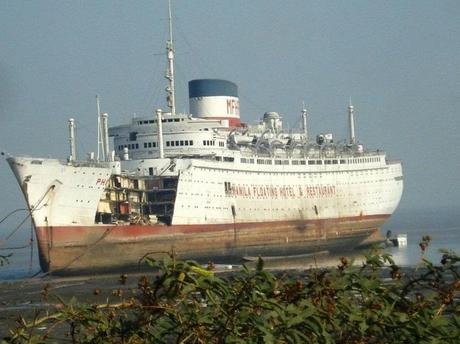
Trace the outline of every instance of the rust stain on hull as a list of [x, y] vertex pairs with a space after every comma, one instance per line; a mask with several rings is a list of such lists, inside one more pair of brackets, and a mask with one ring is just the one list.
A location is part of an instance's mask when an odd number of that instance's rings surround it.
[[86, 226], [36, 227], [39, 250], [40, 263], [43, 271], [72, 273], [107, 270], [114, 270], [137, 266], [140, 258], [152, 251], [154, 257], [158, 258], [173, 250], [180, 259], [194, 259], [205, 262], [211, 260], [215, 262], [224, 261], [239, 261], [245, 256], [256, 256], [261, 255], [280, 256], [302, 254], [321, 251], [326, 249], [331, 251], [349, 249], [353, 248], [369, 236], [385, 222], [389, 215], [376, 215], [334, 219], [224, 224], [162, 226], [164, 225], [102, 225]]

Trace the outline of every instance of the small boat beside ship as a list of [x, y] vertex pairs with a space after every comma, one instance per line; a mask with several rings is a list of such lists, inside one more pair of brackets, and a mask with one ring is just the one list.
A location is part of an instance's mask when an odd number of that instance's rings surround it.
[[189, 82], [189, 113], [176, 112], [174, 76], [174, 53], [170, 14], [170, 36], [167, 42], [167, 111], [158, 109], [149, 115], [134, 118], [126, 124], [108, 128], [108, 114], [98, 112], [98, 152], [83, 160], [77, 160], [74, 119], [69, 120], [70, 155], [66, 160], [9, 156], [7, 160], [17, 179], [30, 211], [37, 238], [41, 269], [46, 272], [67, 273], [120, 269], [136, 266], [141, 258], [147, 254], [158, 257], [173, 251], [179, 258], [221, 262], [241, 260], [245, 257], [302, 255], [314, 252], [337, 251], [353, 248], [378, 231], [398, 206], [403, 190], [402, 166], [400, 161], [389, 160], [383, 150], [367, 150], [355, 137], [353, 105], [348, 105], [349, 138], [337, 143], [330, 132], [311, 137], [308, 128], [308, 113], [305, 108], [300, 111], [302, 128], [285, 130], [281, 116], [276, 111], [266, 112], [258, 124], [249, 125], [241, 121], [238, 88], [234, 82], [218, 79], [197, 79]]

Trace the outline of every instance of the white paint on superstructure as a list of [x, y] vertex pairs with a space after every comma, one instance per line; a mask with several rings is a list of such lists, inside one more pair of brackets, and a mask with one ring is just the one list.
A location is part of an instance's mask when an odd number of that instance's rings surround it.
[[107, 164], [88, 164], [68, 163], [55, 159], [45, 159], [23, 158], [18, 157], [7, 159], [20, 185], [32, 214], [33, 219], [36, 226], [51, 226], [94, 225], [96, 209], [106, 184], [110, 178], [112, 169], [116, 167], [117, 163]]

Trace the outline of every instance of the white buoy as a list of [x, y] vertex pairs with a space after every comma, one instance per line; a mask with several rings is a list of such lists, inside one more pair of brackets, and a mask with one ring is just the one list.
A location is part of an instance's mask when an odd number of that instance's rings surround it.
[[398, 234], [396, 239], [397, 239], [398, 248], [399, 247], [403, 247], [407, 246], [407, 234]]

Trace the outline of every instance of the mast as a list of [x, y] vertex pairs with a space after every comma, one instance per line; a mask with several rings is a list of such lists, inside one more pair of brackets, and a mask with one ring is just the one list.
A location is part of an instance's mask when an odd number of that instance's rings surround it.
[[349, 124], [349, 131], [350, 139], [349, 137], [350, 142], [349, 143], [353, 145], [354, 143], [355, 145], [355, 136], [354, 117], [354, 108], [351, 101], [351, 97], [350, 99], [349, 106], [348, 105]]
[[161, 109], [157, 109], [156, 111], [157, 121], [157, 130], [158, 142], [160, 158], [163, 159], [164, 157], [163, 137], [162, 126], [162, 111]]
[[169, 39], [166, 44], [167, 59], [168, 65], [165, 77], [168, 81], [168, 86], [166, 87], [168, 108], [169, 106], [172, 117], [176, 114], [175, 96], [174, 71], [174, 53], [173, 40], [172, 23], [172, 19], [171, 0], [169, 0], [168, 3], [169, 15], [168, 19], [169, 23]]
[[305, 141], [308, 145], [308, 125], [307, 120], [308, 114], [307, 110], [305, 106], [305, 103], [303, 103], [303, 108], [301, 113], [302, 115], [303, 126], [305, 139]]
[[70, 154], [69, 161], [76, 161], [77, 157], [76, 156], [76, 148], [75, 129], [75, 120], [72, 118], [68, 119], [69, 136]]
[[104, 161], [110, 161], [109, 147], [108, 126], [108, 114], [106, 113], [102, 113], [100, 119], [101, 125], [102, 143], [104, 159]]
[[104, 149], [102, 138], [101, 118], [100, 107], [100, 100], [98, 95], [96, 95], [97, 118], [98, 127], [97, 130], [97, 158], [96, 156], [97, 161], [100, 161], [100, 157], [101, 149], [102, 147], [102, 160], [105, 160]]

